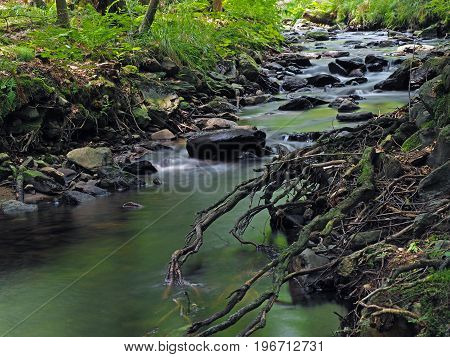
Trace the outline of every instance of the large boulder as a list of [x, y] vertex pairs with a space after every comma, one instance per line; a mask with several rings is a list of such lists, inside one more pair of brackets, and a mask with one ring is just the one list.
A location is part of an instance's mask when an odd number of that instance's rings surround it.
[[7, 200], [9, 201], [2, 202], [0, 205], [0, 210], [3, 214], [8, 215], [16, 215], [36, 211], [38, 208], [38, 206], [34, 204], [28, 204], [15, 200]]
[[250, 152], [258, 156], [263, 154], [265, 146], [265, 133], [258, 130], [251, 130], [239, 129], [218, 130], [210, 132], [194, 134], [188, 138], [186, 147], [190, 157], [201, 159], [220, 160], [236, 160], [245, 152]]
[[332, 85], [340, 82], [341, 81], [337, 78], [328, 74], [320, 74], [307, 78], [307, 83], [316, 87], [323, 87], [327, 85]]
[[84, 147], [70, 151], [66, 156], [68, 160], [87, 170], [95, 170], [101, 167], [110, 165], [113, 161], [112, 157], [112, 153], [110, 149], [106, 147], [99, 147], [95, 148], [89, 147]]
[[362, 59], [360, 58], [354, 57], [356, 58], [347, 58], [349, 59], [338, 58], [336, 59], [336, 63], [342, 67], [349, 73], [353, 71], [354, 70], [359, 69], [364, 72], [366, 71], [366, 67]]
[[328, 65], [328, 66], [330, 73], [342, 75], [340, 76], [348, 76], [349, 72], [348, 74], [347, 70], [338, 64], [334, 62], [330, 62]]
[[407, 90], [409, 85], [410, 76], [410, 72], [412, 68], [416, 68], [421, 63], [418, 61], [414, 61], [412, 64], [411, 60], [406, 60], [385, 80], [376, 84], [375, 84], [374, 88], [384, 90]]

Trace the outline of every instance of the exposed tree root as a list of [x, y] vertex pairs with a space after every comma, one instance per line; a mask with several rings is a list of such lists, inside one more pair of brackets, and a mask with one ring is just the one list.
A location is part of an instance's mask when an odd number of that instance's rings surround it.
[[[397, 129], [403, 120], [390, 117], [381, 117], [358, 127], [341, 129], [324, 134], [314, 146], [297, 150], [280, 157], [266, 165], [262, 175], [241, 184], [219, 202], [199, 213], [182, 249], [175, 251], [170, 260], [167, 278], [168, 284], [184, 284], [181, 269], [189, 256], [198, 252], [203, 243], [203, 234], [212, 223], [235, 208], [238, 203], [247, 198], [257, 203], [238, 219], [231, 232], [239, 242], [261, 248], [261, 244], [244, 240], [243, 234], [255, 216], [264, 211], [269, 211], [272, 230], [291, 231], [291, 244], [274, 257], [251, 278], [229, 295], [227, 304], [223, 309], [200, 321], [194, 322], [188, 330], [189, 335], [210, 336], [233, 325], [251, 312], [257, 310], [256, 317], [240, 332], [239, 336], [248, 336], [266, 325], [267, 315], [276, 302], [282, 285], [298, 276], [338, 269], [344, 263], [341, 258], [354, 252], [355, 235], [361, 232], [380, 230], [380, 240], [395, 241], [412, 229], [412, 221], [420, 212], [420, 203], [415, 200], [415, 191], [411, 190], [425, 174], [422, 170], [409, 166], [403, 175], [393, 180], [386, 179], [380, 172], [379, 142]], [[339, 257], [322, 266], [288, 273], [288, 268], [295, 257], [302, 253], [310, 242], [333, 241]], [[241, 307], [233, 313], [234, 308], [243, 300], [253, 285], [268, 274], [272, 275], [272, 286], [252, 301]], [[294, 217], [305, 214], [307, 209], [313, 214], [303, 224], [291, 219], [291, 211]], [[378, 314], [390, 313], [403, 314], [401, 309], [387, 307], [379, 310]], [[365, 247], [357, 257], [364, 255], [369, 260], [372, 253]], [[354, 287], [355, 281], [350, 281], [345, 288], [349, 291]], [[359, 306], [369, 299], [359, 297]]]

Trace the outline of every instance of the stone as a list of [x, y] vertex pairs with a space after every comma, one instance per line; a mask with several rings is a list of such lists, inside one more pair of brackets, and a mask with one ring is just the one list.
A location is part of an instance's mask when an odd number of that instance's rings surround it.
[[79, 166], [88, 170], [95, 170], [101, 167], [109, 165], [113, 162], [112, 153], [110, 149], [106, 147], [99, 147], [95, 148], [89, 147], [85, 147], [71, 150], [66, 156], [69, 161], [74, 163]]
[[218, 113], [223, 113], [227, 112], [236, 113], [239, 109], [234, 105], [230, 103], [224, 98], [220, 97], [216, 97], [208, 103], [199, 107], [199, 108], [202, 112], [220, 114]]
[[88, 194], [82, 192], [76, 191], [68, 191], [64, 192], [61, 198], [61, 201], [67, 204], [72, 205], [79, 205], [79, 204], [88, 202], [94, 200], [94, 197]]
[[328, 65], [328, 66], [330, 73], [342, 75], [340, 76], [347, 76], [348, 74], [347, 70], [338, 64], [334, 62], [330, 62]]
[[345, 98], [341, 103], [338, 108], [338, 112], [351, 112], [360, 109], [359, 105], [358, 105], [353, 101], [349, 99]]
[[361, 84], [369, 82], [368, 81], [368, 79], [364, 77], [356, 77], [348, 80], [343, 84], [348, 85], [357, 85]]
[[326, 51], [322, 53], [322, 56], [327, 57], [336, 58], [343, 57], [347, 57], [351, 54], [347, 51]]
[[302, 97], [295, 98], [285, 104], [280, 106], [278, 109], [287, 111], [304, 110], [310, 109], [318, 105], [326, 104], [329, 103], [325, 101], [318, 98], [308, 97], [304, 96], [300, 96]]
[[410, 72], [410, 67], [414, 68], [421, 63], [417, 61], [411, 64], [411, 60], [406, 60], [385, 80], [376, 84], [375, 84], [374, 88], [384, 90], [407, 90], [409, 86]]
[[380, 170], [380, 174], [386, 178], [389, 179], [394, 179], [400, 177], [404, 172], [403, 168], [402, 167], [401, 162], [391, 155], [383, 153], [382, 152], [379, 156]]
[[443, 164], [450, 159], [450, 123], [440, 130], [435, 146], [429, 158], [429, 164], [433, 167], [437, 167]]
[[157, 170], [149, 160], [144, 159], [140, 159], [124, 165], [123, 170], [130, 173], [137, 175], [139, 175], [152, 174], [157, 172]]
[[420, 88], [418, 94], [419, 98], [427, 110], [432, 114], [434, 114], [436, 103], [440, 93], [439, 88], [442, 82], [442, 77], [439, 75], [431, 80], [427, 81]]
[[170, 59], [171, 58], [165, 57], [161, 62], [161, 67], [163, 71], [167, 73], [168, 76], [172, 76], [176, 75], [179, 71], [180, 70], [179, 66]]
[[430, 45], [416, 44], [406, 44], [408, 45], [403, 45], [397, 48], [396, 53], [396, 54], [401, 55], [412, 54], [410, 53], [422, 54], [430, 52], [435, 49], [435, 46]]
[[349, 76], [360, 78], [359, 77], [363, 78], [362, 77], [364, 76], [364, 72], [360, 69], [355, 69], [351, 71], [350, 70]]
[[44, 167], [39, 170], [39, 171], [43, 173], [45, 175], [52, 178], [58, 183], [64, 186], [66, 183], [65, 177], [64, 173], [63, 173], [56, 169], [51, 167]]
[[410, 115], [410, 119], [416, 122], [417, 127], [421, 127], [424, 124], [432, 120], [432, 117], [422, 102], [419, 102], [414, 104], [411, 108]]
[[372, 112], [357, 112], [355, 113], [347, 113], [337, 114], [336, 118], [338, 121], [345, 122], [349, 122], [366, 121], [372, 119], [374, 116]]
[[308, 85], [308, 81], [306, 79], [298, 77], [292, 76], [294, 77], [289, 77], [284, 80], [282, 84], [282, 86], [283, 90], [291, 92], [305, 87]]
[[351, 58], [347, 59], [338, 58], [335, 60], [337, 64], [344, 68], [347, 72], [348, 73], [349, 73], [354, 70], [359, 69], [364, 72], [366, 71], [366, 67], [362, 59], [357, 57], [355, 58]]
[[74, 187], [74, 190], [78, 191], [94, 196], [105, 196], [109, 194], [109, 192], [108, 191], [97, 186], [96, 187], [97, 181], [95, 180], [90, 180], [86, 182], [81, 181], [77, 183]]
[[240, 71], [249, 81], [256, 82], [258, 79], [260, 75], [260, 68], [256, 62], [253, 58], [246, 54], [242, 54], [239, 58], [239, 63], [238, 67]]
[[176, 139], [176, 136], [168, 129], [163, 129], [161, 130], [156, 132], [152, 134], [151, 135], [151, 139], [154, 140], [161, 141], [172, 140]]
[[190, 157], [201, 159], [216, 160], [223, 160], [225, 161], [238, 159], [243, 152], [252, 152], [260, 157], [264, 152], [266, 136], [264, 132], [257, 130], [233, 129], [226, 130], [220, 130], [209, 132], [198, 133], [194, 134], [187, 139], [187, 144], [186, 148]]
[[164, 70], [160, 63], [154, 58], [148, 58], [139, 63], [139, 67], [142, 72], [164, 72]]
[[24, 170], [23, 175], [24, 183], [33, 185], [34, 189], [40, 193], [49, 194], [57, 194], [64, 190], [64, 185], [58, 183], [52, 178], [44, 174], [39, 171], [33, 170]]
[[326, 41], [330, 39], [329, 34], [325, 32], [321, 31], [309, 31], [305, 33], [305, 37], [316, 41]]
[[146, 183], [135, 175], [128, 172], [122, 170], [118, 167], [114, 166], [109, 166], [107, 167], [103, 167], [98, 170], [98, 175], [100, 180], [98, 184], [99, 187], [110, 190], [122, 191], [131, 188], [143, 186]]
[[380, 230], [373, 230], [375, 231], [370, 231], [360, 232], [353, 234], [350, 238], [350, 244], [352, 249], [360, 249], [377, 242], [382, 238], [382, 231]]
[[447, 197], [450, 193], [450, 161], [447, 161], [446, 163], [433, 170], [431, 173], [420, 181], [418, 187], [418, 191], [420, 196], [426, 199], [432, 199], [440, 197]]
[[320, 74], [307, 78], [307, 83], [316, 87], [323, 87], [327, 85], [332, 85], [337, 83], [341, 83], [339, 79], [333, 76], [326, 74]]
[[438, 24], [434, 24], [430, 26], [421, 31], [420, 32], [418, 36], [423, 39], [433, 39], [438, 37], [439, 30], [439, 26]]
[[245, 97], [241, 98], [240, 103], [245, 106], [252, 106], [262, 104], [268, 102], [273, 98], [272, 95], [268, 94], [264, 94], [262, 95], [258, 95]]
[[237, 124], [233, 121], [221, 118], [199, 118], [194, 121], [195, 123], [200, 129], [205, 130], [206, 130], [229, 129], [237, 126]]
[[379, 72], [383, 70], [384, 68], [389, 66], [389, 62], [387, 60], [380, 56], [370, 54], [366, 56], [365, 61], [366, 66], [368, 71], [373, 72]]
[[144, 206], [138, 203], [132, 202], [127, 202], [122, 205], [122, 208], [129, 209], [140, 209], [144, 208]]
[[16, 215], [25, 213], [34, 212], [38, 210], [38, 206], [34, 204], [28, 204], [15, 200], [9, 200], [1, 203], [0, 204], [0, 210], [3, 214], [8, 215]]

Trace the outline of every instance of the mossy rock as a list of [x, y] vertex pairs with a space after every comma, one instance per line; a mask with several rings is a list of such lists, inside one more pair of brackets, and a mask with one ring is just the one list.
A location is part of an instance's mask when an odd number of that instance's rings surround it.
[[409, 152], [416, 149], [420, 148], [422, 145], [422, 141], [421, 143], [420, 137], [418, 132], [417, 132], [413, 134], [407, 139], [405, 141], [402, 145], [401, 150], [404, 152]]
[[255, 82], [259, 78], [260, 72], [260, 68], [256, 62], [253, 58], [246, 54], [241, 54], [239, 58], [239, 68], [241, 73], [250, 81]]
[[316, 41], [326, 41], [330, 39], [329, 35], [327, 32], [319, 31], [309, 31], [305, 33], [305, 37]]
[[0, 164], [4, 165], [3, 164], [4, 162], [9, 160], [10, 158], [8, 154], [6, 153], [0, 153]]
[[151, 118], [149, 117], [147, 108], [144, 106], [139, 106], [141, 107], [134, 108], [132, 112], [135, 119], [138, 125], [141, 129], [145, 129], [149, 127], [151, 123]]

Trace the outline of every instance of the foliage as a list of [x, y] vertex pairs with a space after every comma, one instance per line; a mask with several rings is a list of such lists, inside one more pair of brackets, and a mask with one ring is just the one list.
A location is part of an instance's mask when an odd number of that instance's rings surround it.
[[325, 13], [335, 17], [336, 22], [342, 22], [371, 27], [376, 27], [383, 26], [391, 28], [418, 28], [427, 26], [439, 21], [449, 24], [450, 4], [448, 1], [434, 0], [314, 0], [292, 0], [286, 7], [286, 11], [288, 15], [296, 19], [302, 17], [306, 10], [316, 13]]

